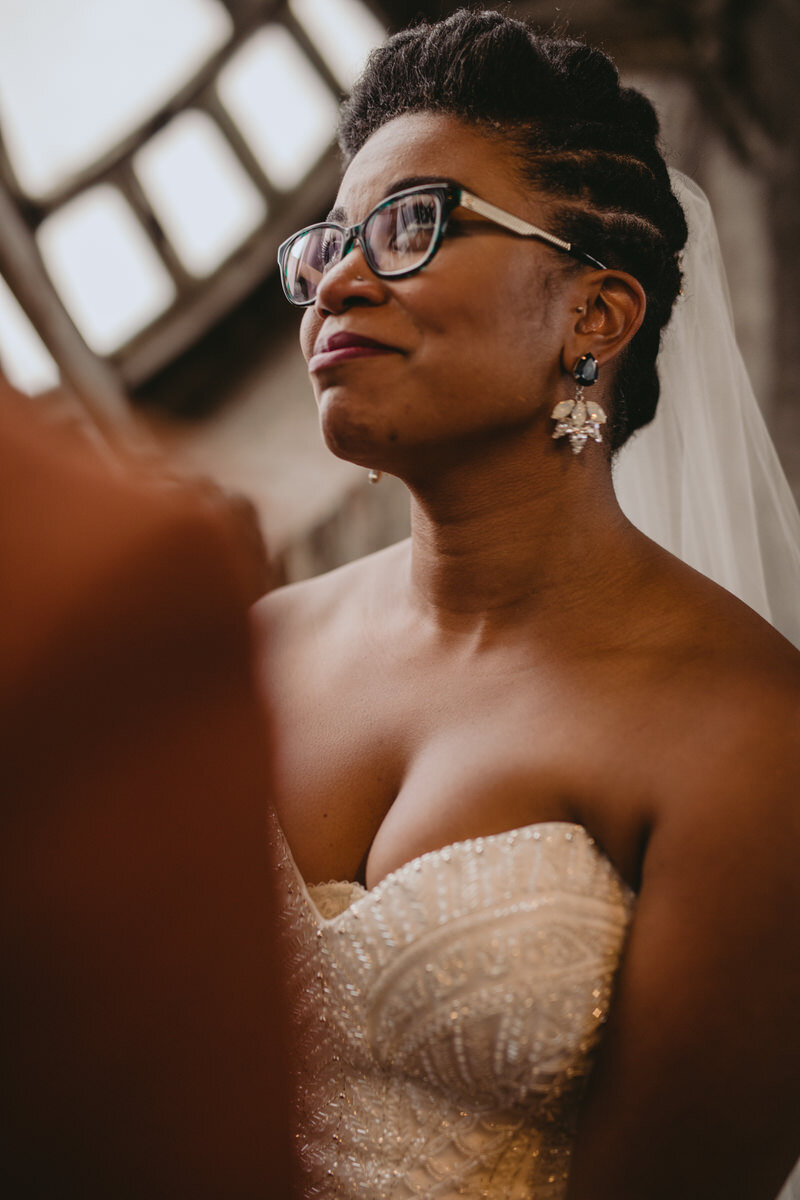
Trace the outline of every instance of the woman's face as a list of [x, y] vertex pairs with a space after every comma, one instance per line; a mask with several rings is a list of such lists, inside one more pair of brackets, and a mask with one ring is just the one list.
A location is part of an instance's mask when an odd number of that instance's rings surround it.
[[[427, 447], [442, 455], [448, 446], [475, 445], [475, 440], [516, 429], [548, 415], [563, 375], [561, 354], [568, 315], [569, 260], [539, 242], [511, 235], [488, 222], [457, 208], [436, 257], [417, 274], [395, 280], [378, 278], [369, 270], [358, 245], [323, 277], [314, 306], [305, 312], [300, 340], [311, 374], [325, 440], [333, 452], [352, 461], [404, 474], [403, 462]], [[381, 199], [417, 181], [453, 180], [494, 205], [547, 229], [547, 204], [518, 181], [509, 149], [453, 117], [423, 113], [400, 116], [375, 132], [348, 167], [338, 194], [336, 219], [347, 226], [358, 223]], [[334, 335], [355, 335], [378, 343], [385, 349], [353, 356], [324, 353]]]

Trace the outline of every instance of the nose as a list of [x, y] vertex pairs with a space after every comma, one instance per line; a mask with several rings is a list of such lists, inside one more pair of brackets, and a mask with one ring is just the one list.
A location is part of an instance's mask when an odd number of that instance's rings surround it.
[[314, 308], [322, 316], [341, 312], [356, 304], [380, 304], [386, 299], [385, 282], [372, 272], [365, 258], [359, 240], [355, 238], [345, 247], [342, 258], [329, 269], [318, 284]]

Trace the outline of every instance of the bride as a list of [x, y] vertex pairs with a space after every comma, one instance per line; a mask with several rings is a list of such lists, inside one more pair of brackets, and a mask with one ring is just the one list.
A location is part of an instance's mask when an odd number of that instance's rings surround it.
[[[341, 135], [347, 167], [330, 221], [296, 234], [280, 250], [284, 291], [304, 312], [301, 337], [328, 447], [338, 456], [403, 479], [411, 493], [412, 539], [324, 576], [269, 595], [257, 609], [276, 746], [276, 799], [291, 945], [301, 1111], [298, 1133], [306, 1196], [606, 1200], [773, 1200], [800, 1150], [800, 1011], [798, 751], [800, 747], [800, 655], [781, 634], [740, 600], [649, 538], [623, 514], [612, 486], [611, 458], [656, 411], [659, 339], [680, 290], [686, 222], [656, 145], [657, 119], [642, 95], [620, 87], [611, 61], [579, 43], [548, 39], [501, 14], [466, 12], [398, 35], [373, 56], [343, 115]], [[683, 395], [686, 443], [705, 423], [703, 394]], [[655, 444], [641, 479], [676, 478]], [[711, 433], [739, 419], [727, 393]], [[699, 282], [689, 277], [690, 245], [680, 306]]]

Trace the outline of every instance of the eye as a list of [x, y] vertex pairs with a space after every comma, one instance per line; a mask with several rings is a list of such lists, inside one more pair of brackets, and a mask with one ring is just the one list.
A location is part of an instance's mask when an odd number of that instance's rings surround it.
[[338, 261], [341, 236], [338, 229], [325, 229], [321, 237], [318, 250], [320, 267], [324, 273]]

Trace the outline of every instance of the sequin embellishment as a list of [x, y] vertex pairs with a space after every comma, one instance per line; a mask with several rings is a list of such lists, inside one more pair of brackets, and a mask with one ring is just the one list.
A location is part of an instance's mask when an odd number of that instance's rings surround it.
[[579, 1099], [608, 1005], [612, 983], [632, 910], [633, 896], [581, 826], [550, 823], [464, 842], [422, 856], [389, 875], [369, 893], [356, 884], [333, 883], [307, 889], [300, 878], [277, 823], [274, 833], [286, 895], [285, 921], [291, 949], [292, 1010], [297, 1031], [297, 1078], [301, 1109], [298, 1134], [306, 1200], [409, 1200], [413, 1197], [506, 1200], [557, 1200], [564, 1195]]

